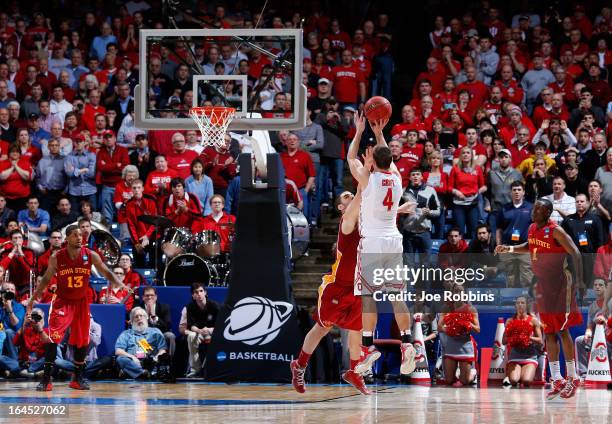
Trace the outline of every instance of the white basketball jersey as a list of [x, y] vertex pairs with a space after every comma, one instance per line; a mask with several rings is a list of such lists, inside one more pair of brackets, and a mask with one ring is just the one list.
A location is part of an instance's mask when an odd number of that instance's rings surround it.
[[401, 179], [398, 175], [391, 172], [373, 172], [370, 175], [367, 187], [362, 191], [362, 199], [360, 211], [360, 233], [362, 237], [381, 237], [400, 236], [397, 226], [396, 219], [398, 206], [403, 192], [401, 184]]

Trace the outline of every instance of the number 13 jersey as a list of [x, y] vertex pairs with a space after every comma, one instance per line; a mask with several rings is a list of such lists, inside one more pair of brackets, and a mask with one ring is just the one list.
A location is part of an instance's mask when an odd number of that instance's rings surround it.
[[68, 300], [79, 300], [87, 296], [89, 287], [89, 280], [91, 273], [91, 263], [92, 265], [91, 251], [85, 247], [81, 247], [79, 255], [75, 259], [71, 259], [66, 247], [61, 249], [55, 254], [57, 265], [56, 277], [57, 285], [56, 296], [61, 299]]
[[401, 177], [391, 172], [379, 172], [371, 172], [367, 187], [362, 192], [362, 199], [360, 211], [360, 234], [362, 238], [379, 237], [390, 237], [401, 236], [398, 230], [396, 221], [398, 205], [403, 191], [401, 183]]

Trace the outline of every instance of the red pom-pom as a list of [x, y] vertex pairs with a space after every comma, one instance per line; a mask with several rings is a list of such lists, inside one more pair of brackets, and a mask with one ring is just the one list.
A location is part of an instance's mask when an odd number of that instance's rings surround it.
[[450, 312], [444, 316], [445, 331], [449, 337], [454, 337], [462, 335], [467, 334], [471, 331], [472, 327], [472, 321], [471, 323], [473, 317], [471, 313]]
[[526, 349], [532, 343], [530, 338], [533, 333], [533, 327], [530, 320], [524, 319], [512, 319], [507, 325], [505, 331], [506, 339], [509, 346], [521, 349]]

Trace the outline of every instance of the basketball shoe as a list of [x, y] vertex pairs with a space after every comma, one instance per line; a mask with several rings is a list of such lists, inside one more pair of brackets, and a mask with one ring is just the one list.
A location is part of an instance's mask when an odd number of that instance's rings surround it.
[[297, 360], [291, 360], [290, 366], [292, 377], [292, 384], [295, 390], [299, 393], [305, 393], [305, 382], [304, 375], [306, 369], [299, 367]]
[[416, 351], [411, 343], [401, 343], [401, 357], [402, 357], [400, 369], [400, 374], [404, 375], [408, 375], [413, 372], [416, 366], [415, 359]]
[[547, 394], [547, 399], [550, 400], [554, 399], [561, 394], [566, 384], [565, 380], [561, 378], [562, 379], [554, 380], [551, 384], [551, 389]]
[[90, 390], [90, 387], [88, 383], [84, 378], [82, 375], [78, 376], [73, 375], [73, 377], [69, 384], [69, 387], [73, 389], [80, 390]]
[[36, 388], [37, 391], [52, 391], [52, 382], [50, 377], [43, 377], [39, 383]]
[[563, 389], [560, 394], [560, 397], [566, 399], [573, 397], [578, 389], [580, 385], [580, 380], [577, 378], [568, 377], [566, 381], [566, 383]]
[[361, 360], [355, 367], [354, 371], [358, 374], [362, 375], [368, 370], [372, 368], [374, 362], [379, 359], [381, 355], [374, 345], [367, 347], [362, 345]]
[[371, 391], [366, 387], [363, 377], [359, 374], [353, 370], [349, 370], [342, 374], [342, 379], [349, 384], [350, 384], [358, 390], [365, 395], [370, 395]]

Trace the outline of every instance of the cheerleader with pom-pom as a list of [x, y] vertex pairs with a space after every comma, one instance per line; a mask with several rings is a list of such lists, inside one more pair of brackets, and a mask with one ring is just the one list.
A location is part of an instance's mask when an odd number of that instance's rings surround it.
[[[475, 348], [470, 335], [473, 332], [478, 333], [480, 330], [480, 326], [477, 312], [471, 304], [462, 301], [458, 301], [444, 307], [443, 311], [440, 315], [438, 327], [441, 331], [440, 338], [443, 354], [444, 375], [446, 383], [452, 385], [455, 381], [456, 371], [459, 367], [459, 381], [464, 385], [469, 385], [474, 381], [475, 376], [472, 372], [472, 363], [476, 358]], [[460, 285], [455, 285], [453, 289], [453, 293], [460, 293], [465, 289]]]
[[533, 382], [538, 364], [538, 345], [542, 344], [542, 336], [539, 323], [536, 318], [529, 314], [527, 300], [525, 296], [519, 296], [515, 302], [515, 315], [507, 320], [502, 342], [509, 346], [509, 351], [508, 361], [506, 369], [506, 375], [511, 385], [523, 384], [524, 386], [528, 386]]

